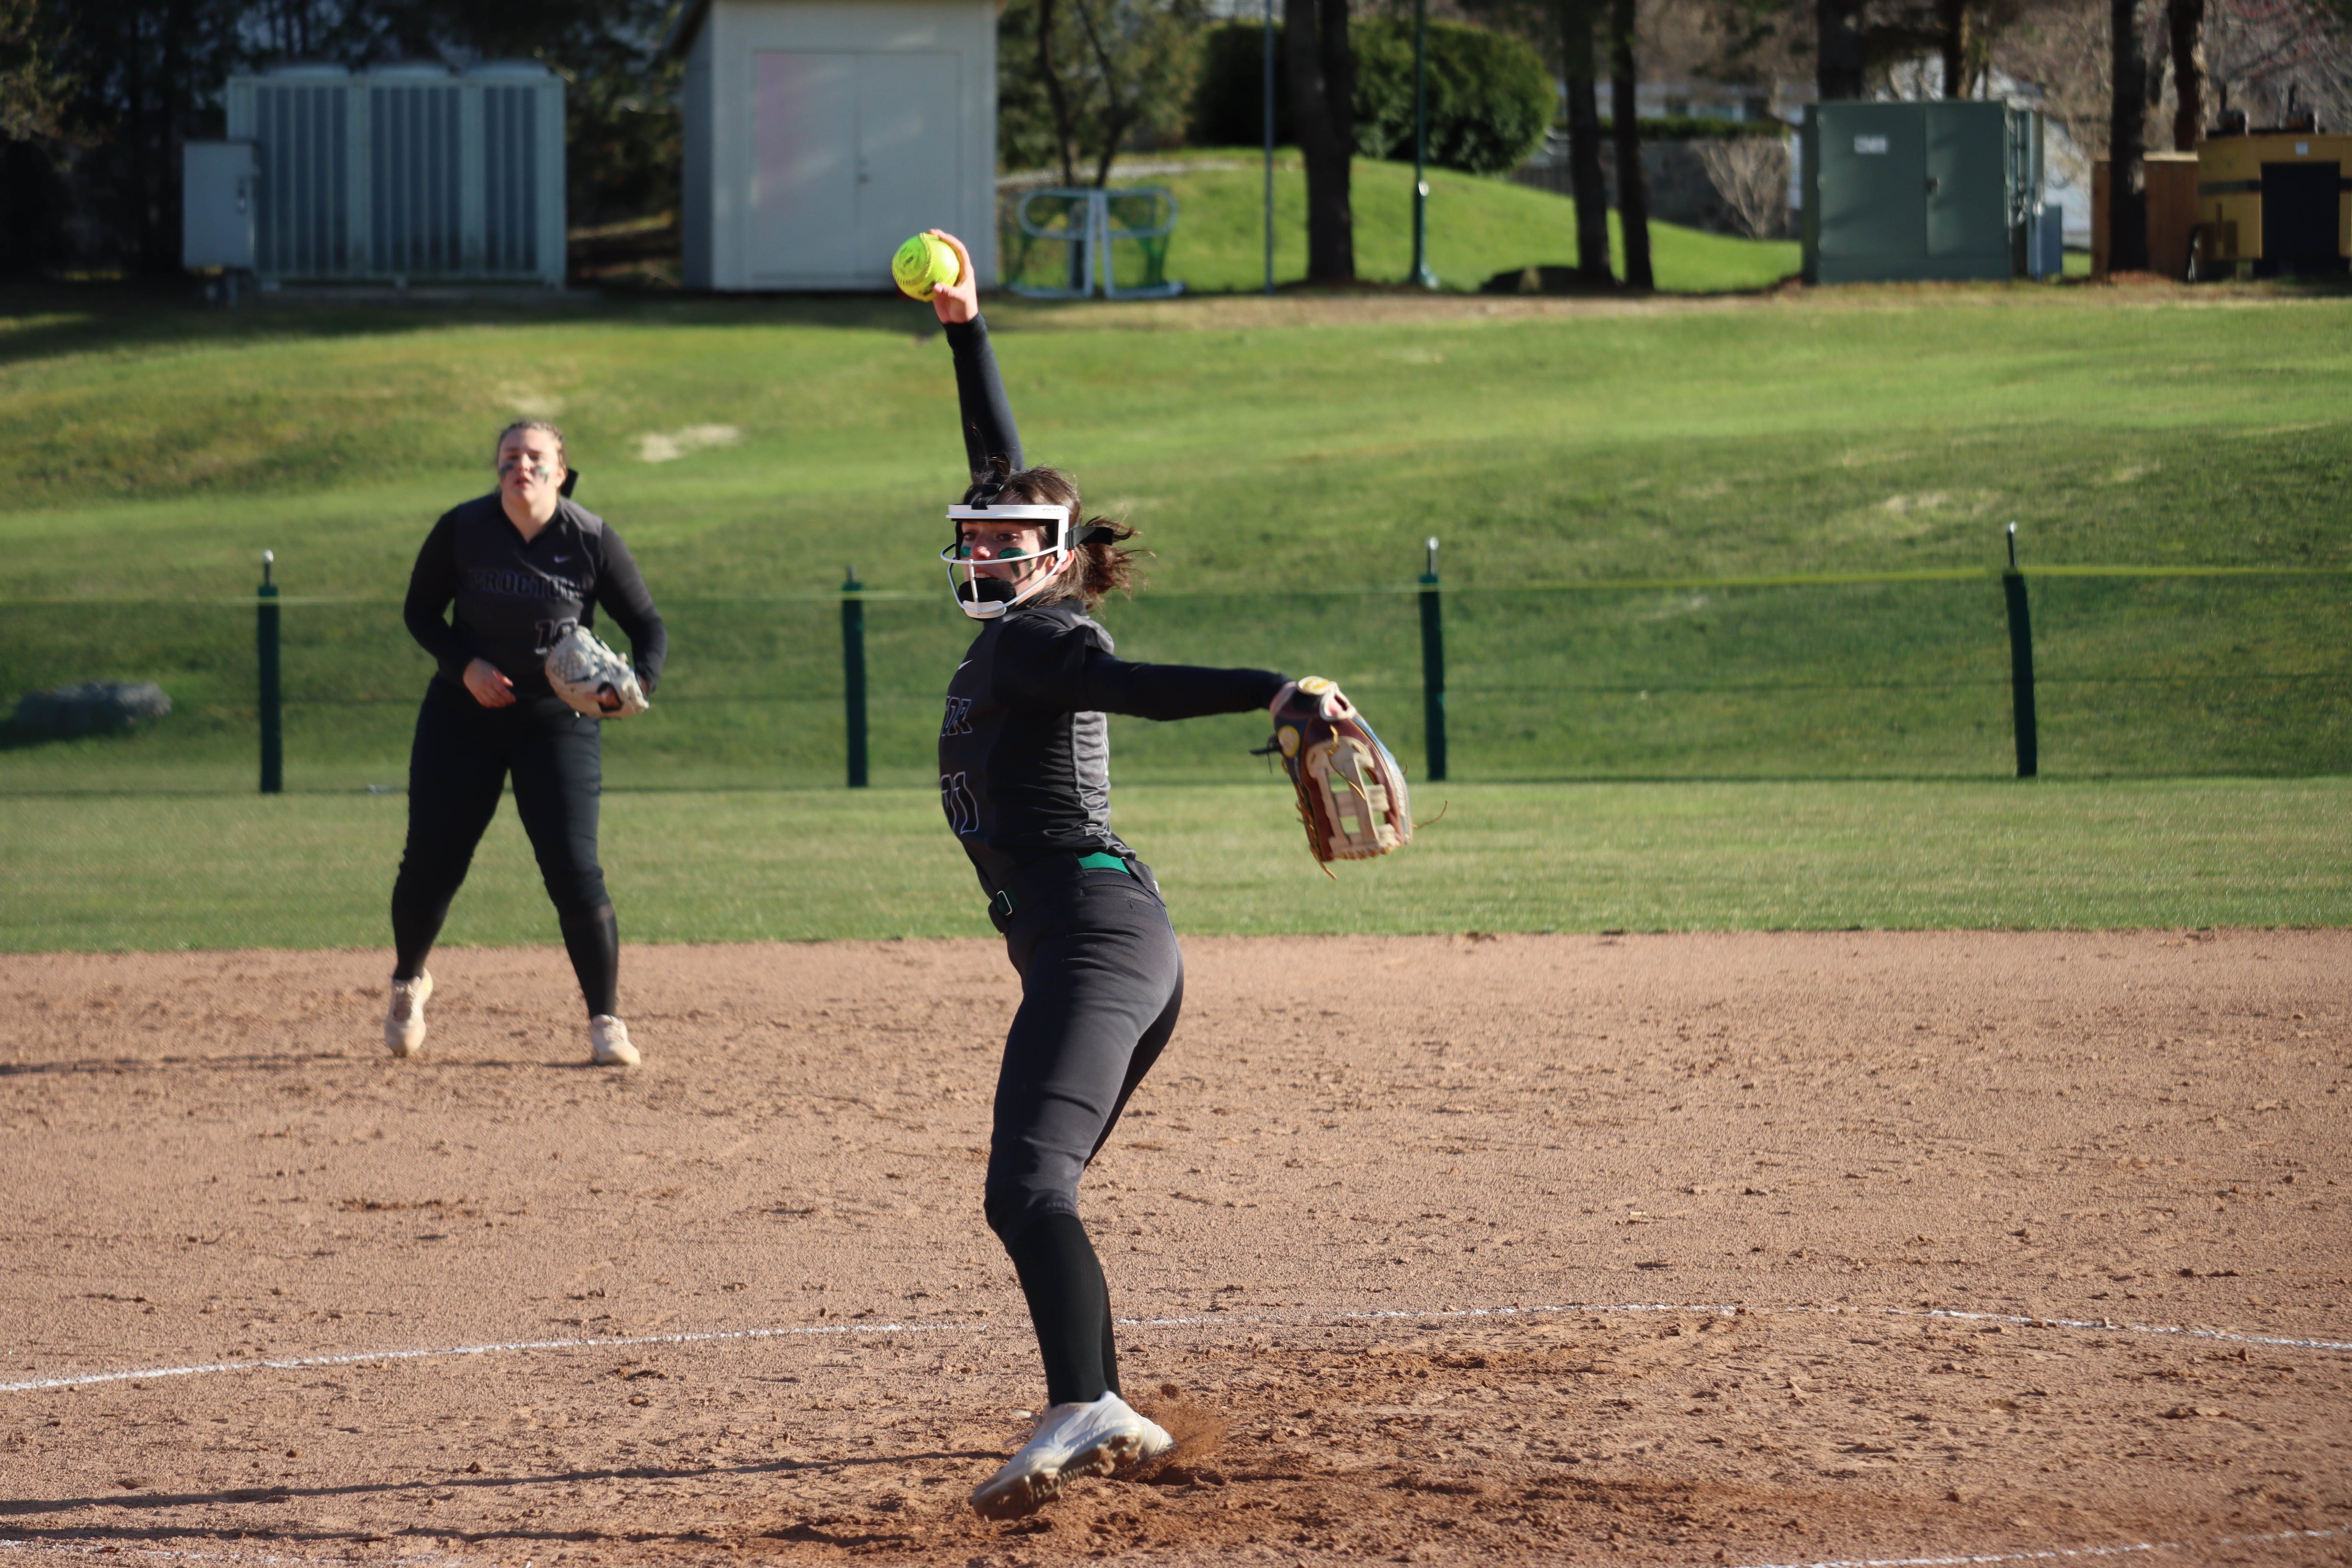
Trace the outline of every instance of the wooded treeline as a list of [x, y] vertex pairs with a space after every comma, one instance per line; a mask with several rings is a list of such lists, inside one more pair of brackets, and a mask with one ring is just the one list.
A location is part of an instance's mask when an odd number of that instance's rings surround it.
[[680, 158], [674, 67], [655, 59], [670, 0], [0, 0], [0, 270], [15, 273], [68, 266], [163, 275], [179, 269], [181, 145], [223, 134], [222, 89], [231, 74], [288, 61], [322, 61], [357, 68], [404, 59], [466, 65], [488, 58], [539, 59], [566, 79], [570, 215], [574, 225], [674, 206]]
[[[1820, 98], [1989, 94], [1995, 85], [2030, 94], [2089, 156], [2114, 156], [2118, 268], [2139, 263], [2140, 149], [2151, 144], [2189, 148], [2223, 110], [2246, 110], [2256, 124], [2311, 114], [2333, 129], [2352, 121], [2351, 0], [1430, 0], [1432, 16], [1524, 40], [1559, 84], [1583, 286], [1643, 289], [1651, 285], [1635, 85], [1645, 77], [1700, 78], [1728, 84], [1807, 80]], [[675, 209], [679, 174], [678, 67], [657, 54], [677, 0], [0, 0], [0, 272], [76, 267], [168, 274], [178, 268], [181, 144], [222, 133], [221, 88], [232, 73], [298, 59], [363, 67], [401, 60], [540, 59], [567, 80], [569, 216], [576, 226]], [[1004, 141], [1074, 182], [1105, 180], [1119, 150], [1182, 140], [1209, 32], [1206, 0], [1006, 0], [1000, 36]], [[1364, 68], [1381, 72], [1381, 149], [1396, 153], [1396, 53], [1409, 0], [1280, 0], [1280, 113], [1307, 170], [1309, 278], [1324, 284], [1355, 280], [1349, 160], [1366, 150]], [[1622, 275], [1611, 268], [1604, 163], [1613, 160], [1624, 240]], [[1491, 51], [1474, 75], [1507, 69]]]

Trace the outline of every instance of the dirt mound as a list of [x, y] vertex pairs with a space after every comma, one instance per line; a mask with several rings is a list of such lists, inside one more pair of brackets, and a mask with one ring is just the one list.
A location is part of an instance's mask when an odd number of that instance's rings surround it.
[[982, 1522], [963, 1499], [1026, 1436], [1039, 1389], [1017, 1289], [978, 1212], [996, 1047], [1016, 995], [1000, 951], [977, 942], [630, 950], [624, 1005], [648, 1064], [634, 1074], [592, 1070], [561, 950], [445, 952], [423, 1059], [381, 1054], [382, 954], [272, 952], [0, 957], [0, 1107], [11, 1154], [0, 1204], [16, 1326], [0, 1394], [0, 1539], [58, 1551], [494, 1563], [1248, 1562], [1769, 1563], [2180, 1546], [2191, 1560], [2332, 1562], [2352, 1553], [2352, 1244], [2344, 1214], [2352, 937], [2339, 931], [1192, 942], [1187, 1022], [1087, 1184], [1087, 1215], [1112, 1281], [1127, 1384], [1181, 1446], [1132, 1475], [1084, 1482], [1032, 1521]]

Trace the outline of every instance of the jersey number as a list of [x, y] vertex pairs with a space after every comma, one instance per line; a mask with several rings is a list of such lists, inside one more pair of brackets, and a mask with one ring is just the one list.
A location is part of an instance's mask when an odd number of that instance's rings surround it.
[[946, 698], [945, 712], [940, 735], [941, 739], [973, 733], [970, 717], [973, 699], [952, 697]]
[[967, 784], [967, 772], [941, 774], [940, 784], [943, 808], [952, 830], [959, 836], [969, 836], [978, 831], [980, 826], [978, 803]]
[[551, 651], [555, 645], [577, 626], [577, 618], [566, 618], [560, 620], [541, 620], [535, 623], [536, 646], [534, 651], [542, 656]]

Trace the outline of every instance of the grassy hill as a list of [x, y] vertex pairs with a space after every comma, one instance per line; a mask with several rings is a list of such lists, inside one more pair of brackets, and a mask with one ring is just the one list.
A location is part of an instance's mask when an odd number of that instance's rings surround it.
[[[1454, 772], [1466, 778], [1998, 776], [2010, 765], [2006, 631], [1994, 580], [1693, 585], [1685, 580], [1992, 568], [2013, 517], [2030, 563], [2344, 569], [2350, 564], [2347, 302], [2210, 290], [2188, 307], [2026, 287], [1872, 290], [1636, 311], [1474, 300], [1200, 300], [1139, 308], [992, 306], [1001, 353], [1033, 458], [1065, 463], [1157, 550], [1151, 591], [1105, 614], [1133, 657], [1320, 668], [1360, 692], [1412, 766], [1421, 748], [1415, 577], [1427, 535], [1444, 539]], [[942, 600], [935, 555], [961, 464], [947, 356], [921, 307], [885, 300], [552, 304], [525, 312], [278, 309], [205, 315], [71, 293], [18, 300], [0, 330], [0, 529], [10, 600], [0, 607], [0, 696], [96, 676], [160, 679], [179, 710], [135, 738], [0, 747], [0, 790], [249, 788], [254, 730], [250, 595], [260, 550], [275, 549], [288, 594], [289, 780], [299, 789], [397, 784], [424, 664], [396, 620], [408, 561], [436, 513], [486, 487], [490, 435], [517, 410], [560, 412], [592, 504], [630, 539], [672, 623], [677, 657], [655, 715], [614, 732], [607, 773], [617, 786], [825, 784], [840, 777], [838, 614], [830, 592], [852, 565], [869, 587], [877, 781], [926, 779], [940, 682], [970, 630]], [[2342, 772], [2352, 766], [2352, 638], [2340, 576], [2034, 580], [2045, 772], [2057, 775]], [[1174, 728], [1121, 723], [1122, 778], [1229, 778], [1255, 727], [1240, 719]]]
[[[1167, 253], [1166, 274], [1196, 292], [1248, 291], [1262, 289], [1264, 277], [1264, 180], [1261, 151], [1248, 148], [1191, 153], [1153, 159], [1145, 173], [1113, 174], [1114, 186], [1160, 185], [1175, 195], [1181, 214]], [[1473, 291], [1496, 273], [1538, 265], [1574, 265], [1576, 251], [1573, 203], [1503, 179], [1431, 168], [1427, 225], [1428, 263], [1446, 290]], [[1714, 292], [1767, 288], [1797, 273], [1800, 247], [1792, 241], [1747, 241], [1664, 223], [1652, 223], [1651, 233], [1656, 286], [1667, 292]], [[1410, 270], [1412, 164], [1358, 159], [1351, 174], [1358, 278], [1366, 282], [1401, 283]], [[1276, 276], [1279, 286], [1305, 278], [1305, 174], [1296, 150], [1277, 149], [1276, 182]], [[1062, 261], [1062, 246], [1041, 245], [1021, 277], [1043, 283]], [[1622, 276], [1622, 238], [1614, 212], [1610, 215], [1613, 270]], [[1139, 259], [1120, 245], [1121, 279], [1134, 281]]]
[[[2263, 289], [2124, 292], [2020, 288], [1871, 289], [1637, 307], [1382, 293], [990, 310], [1031, 455], [1067, 465], [1158, 550], [1149, 592], [1104, 613], [1130, 656], [1325, 670], [1358, 692], [1415, 773], [1423, 770], [1415, 577], [1427, 535], [1444, 538], [1454, 781], [1418, 795], [1444, 817], [1408, 854], [1328, 882], [1307, 864], [1249, 719], [1116, 727], [1121, 822], [1160, 866], [1189, 931], [2318, 921], [2342, 918], [2347, 790], [2352, 765], [2352, 302]], [[425, 663], [396, 618], [406, 566], [435, 514], [487, 487], [490, 435], [517, 411], [561, 416], [592, 504], [632, 541], [673, 628], [675, 658], [655, 711], [609, 734], [606, 856], [634, 941], [982, 931], [929, 789], [940, 684], [971, 629], [945, 601], [935, 556], [961, 466], [947, 357], [925, 310], [897, 300], [540, 301], [509, 308], [180, 310], [107, 289], [0, 295], [0, 697], [91, 677], [158, 679], [176, 710], [135, 736], [46, 742], [0, 728], [0, 861], [10, 868], [0, 949], [374, 942], [401, 829], [399, 785]], [[2000, 539], [2017, 518], [2032, 577], [2045, 783], [2011, 784]], [[289, 798], [256, 799], [252, 587], [266, 547], [286, 584]], [[493, 831], [448, 940], [550, 941], [553, 929], [511, 816]], [[877, 790], [843, 792], [837, 582], [851, 564], [868, 585]], [[2098, 578], [2051, 570], [2103, 562], [2246, 575]]]

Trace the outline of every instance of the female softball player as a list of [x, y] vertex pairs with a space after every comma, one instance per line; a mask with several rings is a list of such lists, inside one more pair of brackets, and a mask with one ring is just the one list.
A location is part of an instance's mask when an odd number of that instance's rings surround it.
[[1027, 468], [980, 315], [971, 262], [961, 244], [944, 235], [962, 264], [960, 281], [932, 296], [953, 355], [972, 486], [950, 513], [955, 540], [943, 553], [958, 607], [983, 626], [949, 686], [940, 742], [941, 805], [975, 869], [1024, 989], [998, 1077], [984, 1195], [985, 1218], [1010, 1255], [1029, 1307], [1045, 1369], [1045, 1405], [1030, 1441], [972, 1496], [973, 1508], [991, 1518], [1027, 1514], [1053, 1499], [1067, 1480], [1166, 1451], [1171, 1437], [1121, 1399], [1106, 1277], [1076, 1211], [1077, 1183], [1175, 1028], [1182, 991], [1181, 958], [1153, 876], [1109, 827], [1106, 713], [1170, 720], [1268, 707], [1290, 684], [1274, 671], [1141, 665], [1114, 658], [1112, 638], [1087, 614], [1107, 593], [1130, 584], [1129, 529], [1085, 515], [1075, 482], [1053, 468]]
[[426, 539], [414, 569], [403, 613], [409, 631], [439, 665], [418, 715], [411, 759], [407, 840], [391, 899], [396, 961], [383, 1036], [394, 1057], [414, 1057], [426, 1037], [424, 1006], [434, 987], [424, 963], [509, 778], [587, 1006], [592, 1060], [600, 1065], [635, 1066], [641, 1058], [616, 1011], [618, 933], [596, 854], [601, 768], [600, 724], [555, 696], [544, 668], [547, 651], [574, 628], [590, 626], [600, 604], [626, 635], [641, 688], [653, 690], [667, 651], [667, 632], [631, 555], [614, 530], [569, 499], [572, 482], [561, 431], [546, 421], [524, 420], [501, 431], [497, 447], [498, 490], [443, 514]]

